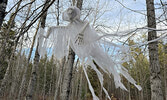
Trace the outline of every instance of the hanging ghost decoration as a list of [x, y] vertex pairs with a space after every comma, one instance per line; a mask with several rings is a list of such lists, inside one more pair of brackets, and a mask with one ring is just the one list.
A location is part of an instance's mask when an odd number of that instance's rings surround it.
[[[106, 90], [103, 86], [103, 74], [98, 70], [96, 65], [97, 65], [105, 72], [109, 75], [113, 75], [116, 88], [117, 87], [119, 87], [125, 90], [127, 90], [125, 86], [122, 84], [120, 75], [123, 75], [127, 80], [133, 84], [140, 90], [141, 90], [141, 86], [137, 85], [135, 80], [129, 75], [127, 70], [122, 66], [122, 63], [118, 63], [111, 58], [108, 54], [109, 53], [105, 52], [101, 45], [101, 41], [103, 41], [103, 43], [108, 43], [107, 41], [101, 40], [100, 36], [97, 34], [95, 30], [90, 27], [89, 22], [80, 20], [80, 10], [76, 7], [72, 6], [67, 9], [63, 14], [62, 18], [64, 21], [68, 21], [70, 23], [66, 26], [62, 26], [50, 27], [47, 32], [43, 29], [40, 29], [38, 33], [39, 45], [40, 43], [39, 48], [38, 50], [40, 55], [42, 56], [46, 53], [46, 49], [49, 47], [53, 48], [52, 53], [57, 57], [55, 58], [60, 59], [68, 55], [69, 46], [71, 47], [76, 54], [84, 64], [85, 65], [83, 68], [85, 75], [89, 85], [89, 88], [91, 92], [94, 99], [95, 100], [99, 100], [99, 99], [95, 94], [88, 77], [86, 71], [85, 66], [90, 65], [92, 69], [96, 71], [98, 77], [101, 85], [102, 86], [104, 91], [108, 97], [110, 100], [110, 98]], [[117, 46], [121, 49], [123, 47]], [[109, 44], [113, 45], [113, 42]], [[43, 33], [48, 33], [45, 35]], [[115, 43], [114, 46], [116, 45]]]

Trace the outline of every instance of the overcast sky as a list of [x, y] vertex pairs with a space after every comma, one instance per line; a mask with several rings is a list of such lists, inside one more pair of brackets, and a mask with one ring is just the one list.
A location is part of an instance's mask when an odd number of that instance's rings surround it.
[[[105, 25], [109, 27], [110, 27], [110, 32], [114, 32], [116, 31], [118, 26], [120, 25], [120, 29], [118, 30], [122, 31], [135, 28], [142, 27], [147, 25], [146, 14], [146, 4], [145, 0], [99, 0], [99, 3], [98, 9], [100, 9], [99, 13], [97, 17], [99, 17], [102, 13], [103, 15], [96, 21], [96, 25]], [[92, 13], [88, 16], [86, 20], [91, 20], [94, 18], [96, 7], [97, 9], [97, 2], [98, 0], [84, 0], [82, 14], [83, 12], [83, 19], [86, 15], [85, 11], [90, 8], [92, 9]], [[54, 4], [49, 10], [49, 13], [47, 17], [47, 26], [54, 26], [56, 25], [55, 6]], [[69, 0], [60, 0], [60, 5], [61, 7], [60, 11], [62, 12], [70, 6]], [[8, 6], [7, 11], [15, 4], [17, 0], [8, 0]], [[36, 4], [34, 5], [38, 6], [41, 5], [43, 0], [37, 0]], [[18, 15], [16, 20], [21, 23], [22, 21], [22, 20]], [[156, 10], [156, 14], [158, 16], [161, 12], [160, 10]], [[33, 37], [34, 31], [32, 28], [31, 33], [32, 31], [32, 35], [30, 34], [31, 37]], [[156, 5], [156, 3], [159, 3], [159, 0], [154, 0]], [[61, 25], [64, 25], [64, 21], [61, 21]], [[23, 16], [25, 15], [23, 14], [19, 14]], [[158, 8], [158, 6], [154, 6], [157, 8]], [[28, 1], [30, 0], [26, 0], [24, 1]], [[166, 0], [161, 0], [164, 1]], [[8, 18], [7, 16], [6, 19]], [[103, 13], [104, 12], [106, 13]], [[8, 15], [9, 17], [9, 14]], [[111, 31], [112, 30], [114, 31]]]

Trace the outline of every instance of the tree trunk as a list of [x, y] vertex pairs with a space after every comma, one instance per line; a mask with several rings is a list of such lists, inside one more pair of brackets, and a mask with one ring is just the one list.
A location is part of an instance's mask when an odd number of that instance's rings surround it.
[[17, 87], [18, 87], [19, 80], [19, 76], [22, 70], [20, 69], [23, 69], [18, 67], [21, 67], [20, 62], [23, 62], [21, 58], [22, 45], [23, 45], [24, 36], [23, 35], [21, 42], [21, 47], [18, 54], [17, 60], [16, 60], [13, 62], [18, 61], [18, 65], [17, 63], [14, 67], [11, 68], [13, 69], [12, 74], [12, 83], [10, 88], [11, 88], [9, 92], [9, 99], [11, 100], [17, 97], [16, 96], [16, 95], [18, 91], [16, 88]]
[[[26, 100], [32, 100], [33, 99], [33, 95], [35, 91], [36, 85], [37, 81], [36, 83], [37, 77], [37, 73], [38, 65], [40, 57], [40, 56], [38, 52], [39, 43], [37, 39], [37, 45], [35, 55], [33, 68], [32, 66], [32, 74], [30, 79], [29, 84], [27, 91]], [[44, 28], [45, 26], [46, 18], [47, 14], [47, 10], [43, 15], [43, 17], [42, 15], [40, 20], [41, 22], [41, 27]], [[50, 0], [46, 0], [45, 2], [44, 9], [49, 5]]]
[[167, 57], [162, 58], [165, 60], [164, 63], [163, 67], [164, 69], [163, 74], [164, 72], [164, 79], [163, 77], [164, 81], [164, 87], [165, 93], [164, 91], [165, 95], [164, 96], [165, 100], [167, 100], [167, 78], [166, 77], [167, 73], [166, 75], [167, 70], [166, 72], [167, 65], [165, 61], [167, 60], [165, 58]]
[[[3, 61], [5, 60], [6, 53], [5, 52], [6, 48], [5, 50], [6, 46], [6, 42], [7, 43], [9, 38], [8, 35], [14, 23], [14, 22], [16, 15], [16, 13], [18, 10], [22, 1], [23, 0], [20, 0], [16, 8], [15, 13], [15, 14], [12, 14], [8, 22], [8, 24], [9, 26], [4, 35], [4, 39], [2, 43], [1, 49], [0, 50], [1, 50], [0, 53], [0, 67], [4, 66], [3, 65]], [[16, 48], [16, 47], [15, 43], [13, 47], [14, 48], [11, 53], [11, 56], [7, 59], [9, 59], [8, 66], [3, 79], [1, 83], [0, 91], [0, 95], [3, 94], [5, 88], [4, 84], [5, 86], [9, 78], [10, 70], [11, 69], [13, 68], [10, 68], [12, 64], [14, 61], [14, 52]], [[3, 4], [5, 5], [4, 2]], [[1, 71], [1, 67], [0, 69]]]
[[59, 69], [57, 67], [57, 70], [60, 70], [58, 72], [57, 76], [58, 74], [58, 78], [55, 89], [54, 100], [57, 100], [58, 91], [60, 91], [60, 86], [61, 80], [63, 77], [62, 78], [63, 74], [63, 71], [65, 62], [65, 58], [64, 57], [60, 63], [62, 64], [59, 66]]
[[[9, 76], [11, 69], [11, 67], [8, 67], [12, 65], [10, 64], [13, 63], [11, 59], [11, 62], [8, 63], [8, 66], [6, 70], [5, 74], [0, 86], [0, 97], [3, 97], [5, 92], [5, 90], [7, 86], [7, 84], [9, 80]], [[12, 59], [12, 58], [13, 57], [9, 58]]]
[[[72, 77], [73, 65], [75, 57], [75, 54], [71, 47], [69, 47], [69, 53], [67, 63], [66, 69], [67, 67], [65, 74], [63, 84], [61, 96], [61, 100], [69, 100], [70, 95], [69, 97], [70, 92], [71, 84]], [[83, 0], [77, 0], [77, 6], [81, 11], [82, 5]]]
[[82, 87], [83, 83], [82, 85], [83, 81], [83, 70], [81, 70], [80, 73], [80, 77], [78, 76], [80, 79], [79, 87], [78, 91], [78, 95], [77, 99], [80, 100], [81, 100], [82, 92]]
[[[55, 70], [54, 72], [55, 68], [55, 63], [58, 63], [57, 62], [57, 60], [55, 60], [54, 59], [52, 55], [51, 62], [55, 62], [54, 61], [56, 62], [54, 63], [52, 63], [51, 68], [51, 72], [50, 77], [51, 75], [51, 80], [49, 86], [49, 96], [51, 97], [55, 95], [53, 93], [54, 89], [54, 84], [55, 80], [54, 82], [55, 76], [54, 78]], [[48, 100], [53, 100], [51, 98]]]
[[26, 77], [29, 64], [29, 63], [31, 56], [34, 45], [36, 36], [37, 34], [37, 30], [38, 32], [40, 22], [39, 21], [37, 28], [32, 42], [34, 42], [32, 44], [28, 58], [26, 62], [26, 64], [21, 80], [22, 78], [21, 83], [19, 89], [18, 96], [18, 100], [20, 100], [23, 92], [26, 81]]
[[131, 91], [130, 82], [128, 82], [128, 87], [129, 91], [128, 96], [128, 100], [131, 100]]
[[62, 89], [63, 87], [61, 95], [61, 100], [69, 100], [70, 89], [71, 85], [72, 76], [73, 66], [75, 57], [75, 53], [74, 52], [71, 48], [70, 46], [69, 51], [68, 59], [66, 69], [64, 77], [63, 85]]
[[167, 73], [167, 61], [166, 63], [167, 55], [167, 46], [166, 44], [164, 48], [165, 54], [163, 60], [164, 58], [164, 80], [165, 94], [165, 100], [167, 100], [167, 75], [166, 77]]
[[45, 100], [46, 90], [46, 76], [47, 72], [46, 74], [47, 70], [47, 66], [46, 68], [47, 61], [47, 57], [46, 56], [46, 60], [44, 64], [44, 78], [43, 91], [42, 89], [43, 93], [43, 100]]
[[[0, 53], [0, 66], [3, 66], [4, 62], [3, 64], [3, 61], [6, 60], [6, 52], [5, 54], [6, 50], [7, 49], [5, 49], [7, 45], [5, 44], [7, 44], [9, 40], [9, 36], [8, 36], [12, 27], [13, 25], [14, 27], [14, 21], [18, 11], [21, 3], [22, 1], [23, 0], [19, 0], [19, 1], [16, 8], [15, 13], [11, 14], [10, 18], [7, 24], [8, 24], [9, 27], [8, 28], [5, 33], [4, 31], [4, 34], [0, 34], [4, 36], [4, 38], [1, 44]], [[6, 5], [7, 4], [3, 3], [1, 5], [6, 7]], [[6, 0], [2, 0], [6, 2], [8, 1]], [[16, 49], [16, 46], [14, 43], [15, 47]], [[7, 60], [9, 60], [8, 58]]]
[[27, 91], [26, 100], [33, 100], [33, 95], [35, 91], [37, 76], [37, 70], [40, 56], [38, 52], [39, 43], [38, 42], [35, 54], [34, 63], [33, 67], [32, 68], [32, 72], [31, 77], [29, 83], [29, 85]]
[[[161, 82], [160, 69], [158, 55], [158, 41], [150, 43], [149, 42], [148, 50], [149, 48], [149, 53], [150, 69], [150, 74], [151, 90], [151, 100], [163, 100], [162, 86]], [[154, 0], [146, 0], [147, 10], [147, 19], [148, 27], [151, 28], [156, 28], [155, 12], [154, 5]], [[149, 31], [148, 34], [148, 41], [156, 39], [157, 37], [156, 31]]]
[[8, 0], [1, 0], [0, 3], [0, 30], [2, 25], [5, 15], [6, 15], [5, 12]]
[[167, 76], [166, 78], [167, 73], [166, 75], [167, 71], [166, 68], [167, 70], [167, 64], [165, 64], [164, 68], [165, 66], [164, 71], [164, 80], [165, 84], [164, 82], [165, 90], [165, 100], [167, 100]]
[[[20, 88], [19, 88], [18, 95], [17, 95], [18, 97], [17, 98], [18, 100], [20, 100], [20, 97], [23, 89], [23, 86], [24, 86], [24, 81], [26, 80], [25, 77], [26, 77], [27, 67], [28, 67], [28, 64], [26, 65], [24, 70], [23, 78], [21, 78], [23, 80], [21, 81], [21, 85], [19, 86]], [[26, 25], [26, 22], [27, 22], [31, 10], [32, 3], [29, 5], [29, 7], [28, 7], [28, 11], [27, 11], [26, 17], [24, 22], [21, 27], [20, 35], [23, 31]], [[15, 82], [14, 84], [12, 82], [13, 86], [10, 87], [14, 89], [11, 89], [11, 94], [13, 94], [15, 89], [14, 88], [15, 88], [15, 83], [17, 83]], [[31, 2], [34, 2], [35, 0], [31, 0]], [[21, 2], [19, 3], [19, 6]], [[23, 44], [23, 41], [21, 43]], [[17, 43], [15, 44], [17, 46]], [[20, 52], [22, 51], [22, 50]], [[17, 70], [16, 71], [17, 72]], [[17, 76], [15, 75], [15, 76]], [[17, 79], [17, 77], [16, 78]], [[29, 61], [28, 62], [29, 62]], [[27, 62], [26, 63], [27, 63]], [[23, 78], [24, 78], [24, 79]]]
[[[55, 86], [54, 100], [55, 100], [59, 99], [57, 97], [58, 93], [60, 93], [61, 92], [61, 88], [60, 90], [62, 80], [63, 78], [63, 70], [65, 63], [65, 56], [60, 62], [58, 67], [57, 70], [57, 75], [56, 73], [57, 80]], [[59, 19], [60, 15], [59, 11], [60, 7], [59, 8], [60, 3], [59, 0], [57, 0], [57, 6], [56, 4], [57, 8], [57, 18], [56, 16], [57, 22], [57, 26], [59, 26]], [[59, 91], [60, 91], [60, 92], [59, 92]]]

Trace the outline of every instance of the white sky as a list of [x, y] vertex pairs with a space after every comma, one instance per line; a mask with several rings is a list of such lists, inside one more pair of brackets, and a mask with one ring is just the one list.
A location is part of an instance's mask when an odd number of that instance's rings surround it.
[[[119, 31], [122, 31], [139, 27], [146, 26], [146, 6], [145, 0], [118, 0], [118, 1], [122, 3], [125, 7], [124, 7], [119, 3], [115, 0], [99, 0], [99, 6], [97, 8], [97, 2], [98, 0], [84, 0], [83, 7], [83, 17], [87, 16], [86, 15], [85, 12], [87, 9], [92, 9], [92, 13], [88, 16], [86, 20], [91, 20], [94, 18], [96, 9], [98, 8], [99, 11], [97, 17], [99, 17], [102, 13], [103, 15], [96, 21], [95, 26], [99, 25], [103, 25], [111, 28], [109, 30], [111, 33], [116, 31], [118, 28], [119, 26]], [[49, 10], [47, 18], [46, 26], [55, 26], [56, 24], [55, 7], [56, 1], [55, 3]], [[69, 6], [70, 6], [69, 0], [60, 0], [61, 12], [63, 12]], [[7, 11], [19, 0], [7, 0], [9, 1]], [[36, 4], [32, 5], [34, 6], [34, 5], [38, 6], [41, 5], [44, 0], [37, 0]], [[17, 16], [16, 20], [18, 24], [19, 23], [23, 23], [22, 18]], [[30, 37], [33, 37], [34, 33], [34, 29], [31, 29], [30, 32]], [[162, 13], [161, 12], [160, 10], [156, 10], [156, 14], [158, 18], [158, 15]], [[24, 13], [27, 11], [22, 11], [20, 14], [20, 16], [24, 16]], [[158, 4], [159, 2], [159, 0], [154, 0], [156, 5], [157, 2]], [[61, 25], [64, 25], [64, 21], [61, 21]], [[8, 17], [11, 14], [7, 14], [9, 15], [6, 17], [6, 19], [10, 17]], [[136, 12], [129, 10], [130, 9], [135, 10]], [[139, 14], [141, 13], [145, 14], [145, 15]], [[26, 2], [30, 0], [25, 0]], [[61, 14], [60, 17], [61, 19]], [[166, 0], [162, 0], [164, 1]], [[156, 7], [158, 6], [154, 6]], [[125, 8], [126, 6], [127, 8]], [[129, 9], [127, 9], [128, 7]], [[107, 10], [109, 11], [106, 11]]]

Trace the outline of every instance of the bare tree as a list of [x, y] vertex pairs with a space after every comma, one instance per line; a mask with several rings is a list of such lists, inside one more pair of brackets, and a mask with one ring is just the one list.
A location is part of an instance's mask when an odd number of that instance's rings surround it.
[[[5, 50], [6, 46], [6, 45], [9, 39], [9, 36], [8, 36], [12, 27], [13, 25], [14, 27], [14, 22], [16, 17], [16, 13], [15, 13], [13, 14], [12, 14], [8, 23], [9, 26], [4, 34], [4, 42], [3, 40], [2, 45], [0, 53], [1, 55], [0, 54], [0, 59], [1, 61], [5, 60], [6, 52], [5, 54], [6, 48]], [[3, 79], [1, 83], [0, 90], [0, 95], [2, 96], [4, 92], [5, 86], [9, 78], [9, 76], [11, 68], [12, 62], [14, 62], [14, 52], [16, 48], [16, 46], [12, 46], [14, 47], [14, 51], [13, 49], [10, 58], [9, 56], [10, 59], [9, 60], [7, 69]], [[22, 1], [23, 0], [20, 0], [16, 8], [15, 12], [18, 12], [18, 10]], [[2, 64], [4, 63], [0, 63], [0, 66], [4, 65]]]
[[24, 71], [23, 69], [23, 74], [21, 78], [21, 83], [19, 88], [18, 97], [17, 95], [18, 98], [16, 99], [20, 100], [23, 93], [24, 87], [25, 89], [26, 77], [29, 65], [29, 63], [32, 53], [33, 48], [35, 43], [35, 39], [38, 31], [40, 22], [39, 22], [37, 26], [37, 28], [33, 39], [31, 49], [30, 47], [30, 52], [27, 59], [26, 60], [26, 65]]
[[[70, 96], [69, 97], [71, 85], [72, 75], [73, 67], [75, 56], [75, 54], [71, 47], [69, 47], [69, 51], [67, 63], [65, 74], [63, 84], [61, 96], [61, 100], [69, 100]], [[81, 11], [83, 0], [77, 0], [77, 6]]]
[[[32, 74], [30, 79], [29, 84], [27, 91], [26, 100], [32, 100], [33, 98], [33, 94], [35, 91], [36, 84], [37, 80], [36, 82], [37, 78], [37, 73], [38, 65], [40, 57], [39, 52], [38, 54], [39, 42], [37, 39], [37, 45], [35, 55], [33, 68], [32, 66]], [[45, 26], [46, 19], [47, 13], [47, 11], [45, 12], [44, 13], [41, 17], [40, 22], [41, 20], [41, 27], [44, 28]], [[49, 5], [50, 0], [46, 0], [45, 2], [44, 9], [46, 9]]]
[[61, 100], [69, 100], [70, 89], [71, 85], [72, 75], [73, 67], [75, 56], [75, 54], [71, 47], [70, 46], [69, 52], [67, 64], [65, 73], [64, 78], [62, 90], [61, 96]]
[[[151, 90], [151, 100], [163, 100], [162, 85], [161, 81], [160, 68], [159, 64], [158, 51], [158, 41], [154, 41], [156, 42], [149, 43], [149, 48], [148, 46], [149, 51], [149, 55], [150, 67], [150, 74]], [[148, 27], [151, 28], [156, 28], [155, 12], [154, 4], [154, 0], [146, 0], [147, 10], [147, 19]], [[157, 38], [157, 34], [155, 30], [153, 32], [153, 30], [148, 32], [148, 41], [149, 41], [153, 40]]]

